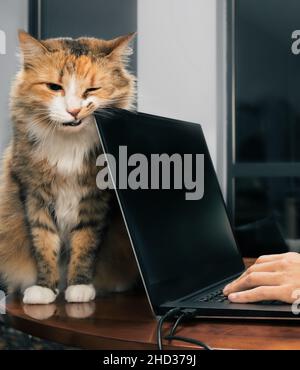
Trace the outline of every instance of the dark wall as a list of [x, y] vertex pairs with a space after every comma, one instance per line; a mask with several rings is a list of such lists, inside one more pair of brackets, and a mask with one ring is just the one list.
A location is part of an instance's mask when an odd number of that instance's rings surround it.
[[[56, 37], [71, 37], [90, 36], [108, 39], [132, 32], [137, 31], [137, 0], [44, 0], [41, 3], [41, 38]], [[32, 33], [37, 32], [36, 24], [37, 20], [36, 1], [32, 1], [31, 6], [31, 10], [34, 19], [30, 21]], [[136, 72], [136, 45], [134, 45], [135, 52], [132, 58], [131, 68]]]

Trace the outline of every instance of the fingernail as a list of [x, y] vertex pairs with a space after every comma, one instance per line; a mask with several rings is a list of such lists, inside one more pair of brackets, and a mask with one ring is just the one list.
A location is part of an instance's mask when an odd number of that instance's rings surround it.
[[238, 298], [238, 293], [233, 293], [229, 295], [228, 298], [230, 300], [234, 300]]
[[229, 289], [229, 285], [228, 285], [224, 287], [223, 292], [225, 295], [227, 293]]

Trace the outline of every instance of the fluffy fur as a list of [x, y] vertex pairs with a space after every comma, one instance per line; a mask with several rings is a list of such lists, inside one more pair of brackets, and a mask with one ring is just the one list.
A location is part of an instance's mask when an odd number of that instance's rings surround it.
[[[96, 291], [119, 291], [129, 288], [136, 279], [137, 271], [121, 217], [117, 209], [111, 207], [111, 193], [96, 188], [96, 159], [101, 150], [92, 112], [108, 107], [130, 109], [134, 101], [135, 79], [125, 68], [133, 34], [108, 41], [93, 38], [36, 40], [23, 31], [19, 33], [22, 62], [22, 66], [13, 85], [11, 93], [11, 114], [13, 126], [13, 138], [5, 153], [0, 190], [0, 279], [9, 292], [21, 289], [24, 293], [24, 304], [52, 303], [56, 298], [59, 289], [65, 289], [65, 298], [71, 302], [86, 302], [94, 299]], [[62, 271], [66, 271], [66, 282], [64, 282]]]

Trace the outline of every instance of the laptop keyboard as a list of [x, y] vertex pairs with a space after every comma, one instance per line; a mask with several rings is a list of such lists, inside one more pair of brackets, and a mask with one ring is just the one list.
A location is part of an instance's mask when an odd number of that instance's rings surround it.
[[[194, 302], [216, 302], [221, 303], [226, 302], [230, 303], [230, 302], [227, 297], [223, 293], [223, 289], [219, 289], [215, 291], [210, 293], [205, 296], [197, 297], [194, 300]], [[274, 301], [261, 301], [256, 303], [256, 304], [265, 305], [280, 305], [284, 304], [283, 302], [272, 300]]]
[[197, 302], [223, 302], [228, 301], [228, 299], [223, 293], [223, 289], [219, 289], [206, 295], [206, 296], [197, 297], [194, 301]]

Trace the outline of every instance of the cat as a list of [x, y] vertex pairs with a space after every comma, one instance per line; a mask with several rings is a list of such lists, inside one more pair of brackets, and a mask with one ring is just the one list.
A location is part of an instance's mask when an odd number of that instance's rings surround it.
[[[135, 77], [128, 71], [127, 64], [134, 33], [108, 41], [94, 38], [62, 38], [38, 40], [21, 30], [19, 36], [21, 56], [21, 67], [12, 86], [10, 104], [13, 132], [12, 139], [4, 155], [2, 176], [0, 186], [0, 278], [8, 293], [20, 290], [23, 294], [23, 302], [27, 304], [47, 304], [53, 302], [61, 289], [65, 290], [65, 299], [69, 302], [87, 302], [94, 299], [97, 292], [122, 291], [133, 285], [137, 275], [137, 270], [121, 216], [119, 211], [112, 212], [112, 196], [109, 190], [99, 190], [96, 185], [97, 166], [96, 159], [101, 152], [98, 135], [93, 117], [95, 111], [103, 112], [104, 107], [132, 109], [135, 96]], [[66, 270], [65, 283], [63, 277], [63, 262]]]

